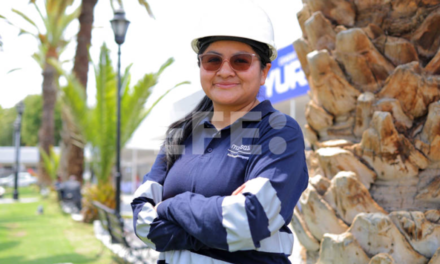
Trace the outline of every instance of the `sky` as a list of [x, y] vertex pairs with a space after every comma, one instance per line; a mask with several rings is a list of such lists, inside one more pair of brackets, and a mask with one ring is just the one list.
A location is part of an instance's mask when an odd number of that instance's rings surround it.
[[[192, 83], [178, 87], [170, 93], [159, 103], [134, 134], [128, 145], [134, 147], [149, 148], [150, 140], [161, 135], [170, 123], [170, 105], [188, 95], [201, 90], [199, 79], [199, 70], [195, 54], [191, 48], [190, 43], [194, 35], [194, 29], [199, 21], [201, 12], [214, 8], [221, 1], [209, 0], [148, 0], [156, 19], [149, 17], [145, 9], [135, 0], [124, 0], [124, 6], [127, 19], [131, 21], [127, 34], [126, 40], [121, 49], [122, 53], [121, 59], [122, 71], [131, 63], [132, 83], [136, 83], [144, 74], [157, 71], [168, 58], [172, 57], [176, 60], [169, 68], [164, 71], [149, 100], [146, 105], [148, 107], [158, 97], [176, 84], [186, 80]], [[28, 35], [17, 36], [20, 30], [0, 20], [0, 33], [3, 43], [3, 51], [0, 51], [0, 105], [4, 108], [12, 107], [29, 94], [40, 94], [42, 81], [41, 68], [30, 56], [37, 51], [38, 45], [37, 41]], [[295, 14], [302, 8], [302, 0], [252, 0], [266, 11], [270, 18], [274, 27], [276, 44], [278, 49], [291, 45], [294, 40], [301, 37], [301, 31]], [[114, 35], [109, 22], [113, 17], [110, 0], [99, 0], [95, 10], [95, 18], [90, 52], [92, 60], [98, 60], [100, 47], [104, 42], [112, 52], [111, 57], [115, 66], [117, 62], [117, 45], [114, 41]], [[38, 16], [32, 5], [28, 4], [30, 0], [16, 0], [12, 1], [0, 1], [0, 14], [10, 18], [16, 24], [32, 30], [30, 26], [11, 11], [13, 7], [37, 20]], [[68, 61], [63, 66], [65, 70], [70, 71], [73, 66], [72, 61], [75, 53], [76, 41], [73, 41], [59, 59]], [[88, 99], [88, 104], [93, 105], [95, 101], [95, 84], [93, 66], [89, 70], [89, 77], [87, 89]], [[75, 39], [79, 24], [76, 20], [66, 31], [66, 37]], [[72, 9], [80, 4], [80, 0], [76, 0]], [[229, 19], [226, 13], [224, 19]]]

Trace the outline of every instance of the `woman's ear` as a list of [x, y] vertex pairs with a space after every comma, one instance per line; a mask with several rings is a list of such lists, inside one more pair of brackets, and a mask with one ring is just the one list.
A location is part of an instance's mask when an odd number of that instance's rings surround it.
[[264, 85], [269, 71], [271, 67], [271, 63], [267, 63], [265, 68], [262, 71], [261, 79], [260, 82], [260, 86]]

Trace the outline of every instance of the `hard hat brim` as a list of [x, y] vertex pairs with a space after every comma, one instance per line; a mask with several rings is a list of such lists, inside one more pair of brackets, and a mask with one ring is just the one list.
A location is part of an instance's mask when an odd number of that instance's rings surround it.
[[[199, 39], [206, 37], [211, 37], [218, 36], [220, 35], [214, 35], [212, 36], [205, 36], [194, 39], [191, 42], [191, 46], [195, 53], [196, 51], [197, 55], [199, 51], [198, 43]], [[274, 61], [277, 57], [277, 50], [273, 45], [263, 42], [256, 40], [254, 40], [265, 44], [269, 47], [272, 53], [271, 58], [270, 56], [270, 61]], [[229, 36], [224, 35], [224, 37], [241, 37], [239, 36], [233, 36], [227, 35]], [[254, 39], [250, 39], [252, 40]]]

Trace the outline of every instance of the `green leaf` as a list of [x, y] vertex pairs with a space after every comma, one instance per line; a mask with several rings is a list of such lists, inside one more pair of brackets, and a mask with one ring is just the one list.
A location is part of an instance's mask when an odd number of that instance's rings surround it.
[[81, 13], [81, 6], [80, 6], [74, 10], [71, 14], [62, 16], [61, 15], [60, 24], [61, 22], [60, 29], [64, 32], [69, 24], [74, 20], [78, 18]]
[[15, 71], [20, 70], [22, 69], [20, 68], [15, 68], [10, 70], [5, 74], [9, 74]]
[[154, 15], [153, 14], [150, 6], [146, 0], [137, 0], [140, 2], [138, 3], [142, 5], [146, 8], [147, 12], [150, 16], [150, 17], [154, 18]]
[[57, 155], [54, 150], [52, 145], [51, 147], [50, 145], [49, 152], [50, 153], [46, 153], [46, 151], [40, 147], [39, 150], [43, 160], [43, 166], [46, 171], [51, 177], [54, 181], [56, 178], [59, 165], [60, 155]]
[[110, 0], [111, 6], [114, 13], [116, 10], [114, 5], [114, 1], [116, 1], [117, 2], [119, 6], [118, 5], [118, 9], [124, 9], [123, 5], [123, 1], [121, 0]]
[[169, 58], [160, 68], [158, 72], [156, 74], [158, 77], [163, 71], [164, 70], [174, 62], [174, 58]]
[[36, 28], [39, 33], [40, 31], [38, 27], [35, 22], [26, 15], [20, 11], [15, 9], [12, 9], [12, 13], [13, 12], [19, 15], [20, 16]]
[[[65, 75], [68, 81], [68, 85], [62, 89], [61, 97], [66, 107], [72, 115], [87, 144], [91, 147], [92, 158], [91, 165], [98, 179], [98, 184], [103, 184], [108, 182], [114, 165], [116, 153], [116, 130], [117, 118], [116, 114], [117, 106], [117, 76], [110, 57], [110, 52], [105, 44], [101, 48], [99, 59], [94, 65], [96, 82], [96, 105], [92, 107], [87, 106], [86, 102], [84, 89], [79, 83], [73, 75]], [[161, 100], [173, 89], [189, 82], [184, 82], [177, 85], [163, 94], [159, 99], [154, 102], [152, 107], [145, 109], [144, 106], [152, 92], [152, 89], [156, 84], [160, 75], [173, 61], [173, 59], [169, 59], [159, 68], [158, 72], [146, 74], [133, 87], [131, 84], [131, 78], [130, 73], [132, 64], [125, 69], [121, 82], [121, 146], [122, 149], [139, 125], [157, 104]]]
[[35, 34], [21, 28], [18, 30], [20, 30], [18, 36], [19, 34], [19, 36], [24, 34], [28, 34], [34, 37], [38, 40], [39, 40], [39, 39], [38, 35]]

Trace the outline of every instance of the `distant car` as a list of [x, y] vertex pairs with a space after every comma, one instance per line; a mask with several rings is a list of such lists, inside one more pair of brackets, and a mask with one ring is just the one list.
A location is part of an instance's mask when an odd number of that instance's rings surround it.
[[[20, 172], [18, 175], [18, 186], [21, 187], [26, 187], [37, 183], [37, 179], [27, 172]], [[0, 178], [0, 186], [14, 187], [14, 179], [15, 175], [13, 174], [10, 175], [2, 178]]]

